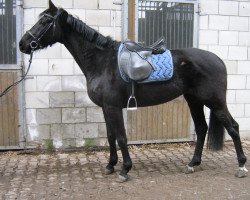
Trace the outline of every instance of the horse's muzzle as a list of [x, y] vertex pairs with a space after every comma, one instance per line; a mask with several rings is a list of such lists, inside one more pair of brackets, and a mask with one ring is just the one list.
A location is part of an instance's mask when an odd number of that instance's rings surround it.
[[20, 40], [19, 44], [19, 48], [22, 53], [29, 54], [31, 53], [31, 48], [28, 44], [28, 47], [25, 43], [25, 42], [22, 41], [24, 40]]

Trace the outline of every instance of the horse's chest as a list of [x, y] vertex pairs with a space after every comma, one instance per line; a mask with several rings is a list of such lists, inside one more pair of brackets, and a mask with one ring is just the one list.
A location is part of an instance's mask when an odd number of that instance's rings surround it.
[[107, 78], [103, 79], [102, 78], [94, 80], [93, 80], [87, 84], [88, 90], [88, 94], [90, 99], [97, 105], [102, 107], [103, 105], [108, 103], [109, 105], [120, 106], [121, 100], [121, 88], [117, 82], [111, 83], [113, 82], [109, 79]]
[[88, 84], [88, 93], [89, 97], [93, 102], [99, 106], [102, 106], [103, 89], [102, 85], [98, 83], [90, 83], [92, 84]]

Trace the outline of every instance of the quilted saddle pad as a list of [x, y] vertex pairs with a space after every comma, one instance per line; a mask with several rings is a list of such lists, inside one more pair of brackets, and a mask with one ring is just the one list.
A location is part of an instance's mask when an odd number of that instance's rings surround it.
[[[164, 53], [160, 54], [152, 54], [151, 60], [154, 67], [154, 68], [149, 76], [145, 79], [140, 81], [135, 81], [138, 83], [144, 83], [162, 81], [170, 80], [173, 74], [173, 61], [171, 53], [168, 49]], [[127, 82], [131, 82], [131, 79], [124, 73], [122, 69], [119, 68], [120, 73], [123, 80]]]

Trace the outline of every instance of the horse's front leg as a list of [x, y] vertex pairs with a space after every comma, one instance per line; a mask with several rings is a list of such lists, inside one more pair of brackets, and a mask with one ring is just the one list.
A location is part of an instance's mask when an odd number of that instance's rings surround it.
[[110, 145], [110, 160], [108, 165], [107, 166], [107, 170], [109, 169], [113, 170], [113, 168], [117, 161], [117, 155], [115, 145], [115, 137], [117, 141], [122, 153], [123, 159], [123, 166], [119, 176], [119, 180], [123, 182], [128, 180], [128, 176], [127, 173], [129, 172], [132, 167], [132, 163], [128, 150], [127, 143], [127, 139], [124, 124], [122, 112], [121, 108], [114, 107], [112, 106], [107, 105], [103, 107], [103, 109], [104, 115], [107, 126], [108, 138]]

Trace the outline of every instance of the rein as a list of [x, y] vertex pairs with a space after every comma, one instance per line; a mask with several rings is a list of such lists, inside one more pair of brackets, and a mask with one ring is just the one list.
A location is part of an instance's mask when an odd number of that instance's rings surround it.
[[1, 94], [0, 92], [0, 98], [9, 92], [13, 87], [17, 85], [25, 79], [30, 69], [32, 61], [34, 49], [32, 49], [31, 52], [29, 61], [29, 65], [27, 70], [25, 74], [23, 75], [21, 79], [16, 82], [15, 82], [11, 85], [6, 88]]
[[55, 26], [55, 22], [57, 18], [61, 13], [60, 12], [55, 16], [54, 17], [48, 14], [44, 14], [42, 17], [46, 16], [54, 20], [48, 24], [41, 32], [37, 37], [32, 33], [30, 32], [32, 31], [27, 31], [27, 32], [34, 40], [31, 41], [29, 45], [30, 45], [31, 49], [30, 57], [29, 61], [29, 65], [27, 70], [25, 74], [23, 75], [21, 79], [15, 82], [11, 85], [7, 87], [4, 91], [0, 93], [0, 98], [6, 94], [15, 86], [22, 82], [26, 77], [30, 69], [32, 61], [33, 55], [33, 54], [35, 50], [38, 46], [41, 48], [42, 48], [42, 44], [41, 46], [40, 41], [42, 38], [53, 25], [53, 36], [54, 34]]

